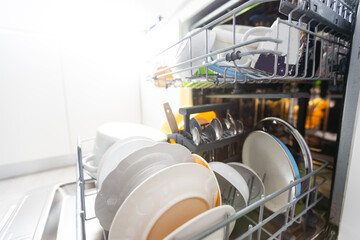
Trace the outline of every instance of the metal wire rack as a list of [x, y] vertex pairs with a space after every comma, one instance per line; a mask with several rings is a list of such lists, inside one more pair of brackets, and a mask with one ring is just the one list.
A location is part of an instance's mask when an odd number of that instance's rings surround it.
[[[328, 164], [327, 162], [319, 159], [320, 165], [316, 170], [312, 171], [296, 181], [288, 183], [289, 185], [269, 195], [263, 197], [258, 201], [241, 210], [230, 216], [224, 221], [214, 226], [209, 226], [208, 230], [204, 231], [193, 239], [201, 239], [207, 236], [221, 228], [226, 227], [233, 221], [239, 221], [244, 218], [250, 222], [247, 231], [239, 233], [235, 236], [227, 236], [227, 239], [251, 239], [255, 233], [257, 239], [281, 239], [282, 232], [284, 231], [295, 222], [300, 223], [302, 217], [318, 203], [323, 197], [319, 192], [319, 186], [327, 180], [319, 174]], [[82, 159], [83, 161], [82, 143], [94, 140], [92, 139], [80, 139], [79, 137], [77, 150], [78, 152], [77, 171], [76, 188], [77, 186], [76, 205], [76, 219], [77, 239], [82, 240], [88, 239], [86, 227], [90, 221], [96, 221], [96, 217], [87, 215], [86, 199], [97, 193], [96, 188], [96, 179], [85, 180]], [[265, 214], [266, 211], [265, 204], [269, 201], [288, 191], [288, 202], [277, 211], [267, 216]], [[266, 225], [274, 219], [280, 215], [285, 216], [283, 225], [274, 232], [268, 231]], [[292, 198], [292, 193], [299, 183], [306, 185], [300, 196]], [[84, 192], [87, 186], [93, 190], [89, 195]], [[102, 239], [107, 239], [107, 233], [104, 229]], [[302, 206], [301, 212], [295, 212], [298, 205]], [[254, 212], [259, 216], [253, 217]], [[304, 150], [307, 156], [306, 150]]]
[[[83, 240], [87, 239], [86, 228], [86, 224], [90, 221], [94, 221], [96, 217], [87, 215], [86, 198], [97, 194], [96, 185], [96, 179], [85, 179], [83, 164], [83, 159], [87, 154], [83, 154], [82, 145], [83, 143], [88, 142], [94, 141], [94, 138], [80, 139], [82, 138], [78, 137], [77, 144], [77, 157], [78, 155], [77, 163], [77, 168], [76, 191], [76, 239]], [[85, 194], [85, 190], [88, 186], [94, 190], [89, 194]], [[106, 240], [107, 238], [107, 234], [105, 230], [103, 230], [103, 239]]]
[[[267, 196], [263, 196], [262, 199], [237, 212], [221, 223], [214, 226], [209, 227], [209, 229], [201, 233], [192, 239], [201, 239], [222, 228], [228, 224], [241, 218], [245, 218], [251, 222], [248, 226], [248, 230], [240, 235], [233, 238], [239, 240], [247, 238], [251, 240], [253, 237], [257, 239], [281, 239], [282, 233], [295, 222], [300, 223], [303, 216], [319, 202], [320, 202], [323, 197], [318, 191], [320, 185], [324, 183], [327, 180], [318, 173], [329, 164], [325, 161], [320, 160], [323, 165], [314, 171], [295, 181], [290, 183], [288, 186], [273, 193]], [[285, 192], [288, 192], [288, 203], [282, 207], [277, 211], [266, 217], [264, 215], [265, 203]], [[283, 213], [285, 213], [284, 224], [277, 231], [273, 233], [267, 230], [264, 226]], [[292, 199], [291, 194], [297, 184], [307, 182], [308, 184], [307, 190], [298, 197]], [[296, 205], [303, 200], [305, 201], [305, 207], [301, 212], [296, 214], [295, 211]], [[259, 213], [257, 220], [246, 215], [259, 208], [258, 215]], [[320, 181], [316, 180], [321, 177]]]
[[[280, 0], [279, 12], [286, 14], [289, 19], [285, 20], [278, 18], [274, 23], [269, 34], [245, 39], [246, 32], [241, 40], [236, 33], [237, 26], [235, 20], [238, 13], [257, 4], [271, 1], [250, 0], [206, 25], [193, 31], [177, 43], [158, 54], [156, 64], [159, 70], [155, 71], [151, 77], [157, 86], [167, 86], [198, 88], [205, 88], [213, 86], [225, 87], [237, 83], [273, 83], [308, 80], [312, 81], [325, 80], [339, 81], [343, 80], [347, 65], [346, 58], [350, 48], [351, 27], [354, 19], [354, 8], [350, 5], [339, 0]], [[232, 18], [232, 43], [226, 47], [219, 49], [212, 49], [210, 45], [210, 32], [220, 24]], [[175, 61], [172, 65], [167, 62], [171, 54]], [[245, 59], [249, 60], [244, 66], [238, 63]], [[183, 53], [188, 57], [179, 57], [179, 50]], [[197, 42], [201, 35], [203, 42]], [[198, 48], [201, 48], [201, 55]]]

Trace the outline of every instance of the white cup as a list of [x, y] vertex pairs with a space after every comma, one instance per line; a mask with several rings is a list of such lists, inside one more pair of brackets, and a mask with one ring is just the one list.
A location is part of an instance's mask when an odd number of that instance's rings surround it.
[[[277, 51], [281, 52], [284, 57], [285, 55], [285, 63], [288, 61], [289, 64], [296, 64], [298, 58], [299, 52], [300, 36], [301, 34], [299, 30], [293, 27], [289, 27], [288, 25], [281, 23], [277, 20], [272, 24], [271, 28], [263, 27], [255, 27], [247, 31], [243, 36], [242, 41], [246, 41], [250, 39], [250, 37], [259, 32], [261, 32], [265, 37], [269, 37], [283, 41], [278, 44], [278, 48], [276, 49], [277, 43], [269, 41], [263, 41], [259, 43], [257, 49], [266, 51], [267, 50], [273, 51], [277, 50]], [[260, 54], [255, 54], [253, 55], [249, 55], [251, 62], [250, 66], [254, 68], [257, 61], [258, 61]], [[242, 48], [242, 51], [247, 52], [249, 48]], [[290, 33], [290, 39], [288, 38]]]
[[[220, 25], [213, 28], [212, 31], [216, 33], [216, 37], [215, 42], [211, 50], [214, 51], [222, 49], [233, 46], [233, 34], [234, 36], [233, 29], [233, 25]], [[254, 27], [242, 25], [235, 25], [235, 44], [243, 43], [243, 36], [252, 29], [254, 29]], [[252, 59], [248, 56], [244, 56], [240, 59], [235, 61], [239, 67], [249, 67]], [[264, 36], [268, 31], [254, 31], [247, 36], [248, 40], [254, 39], [258, 37]], [[244, 47], [247, 51], [257, 49], [259, 43], [254, 43], [248, 45]], [[222, 58], [226, 56], [226, 54], [233, 52], [233, 50], [231, 50], [218, 54], [217, 58]]]
[[147, 138], [157, 142], [167, 142], [167, 137], [164, 133], [159, 130], [145, 125], [133, 123], [111, 122], [102, 125], [98, 127], [95, 139], [93, 154], [83, 160], [83, 164], [84, 168], [88, 171], [89, 175], [96, 178], [96, 175], [100, 161], [105, 152], [112, 146], [115, 142], [132, 138]]
[[[206, 31], [208, 32], [207, 38], [208, 42], [208, 50], [209, 52], [214, 43], [216, 34], [210, 30], [204, 30], [193, 36], [189, 39], [185, 40], [179, 44], [175, 58], [175, 63], [178, 64], [191, 59], [202, 56], [206, 54], [205, 41], [206, 43]], [[180, 69], [188, 68], [192, 66], [200, 66], [205, 60], [205, 56], [204, 59], [201, 59], [194, 61], [193, 60], [191, 65], [190, 62], [182, 64], [172, 69], [176, 71]], [[185, 37], [187, 37], [193, 34], [199, 30], [199, 27], [189, 32]], [[180, 75], [189, 77], [191, 71], [184, 71]], [[190, 53], [190, 40], [191, 38], [191, 56]], [[194, 74], [198, 69], [193, 69]]]

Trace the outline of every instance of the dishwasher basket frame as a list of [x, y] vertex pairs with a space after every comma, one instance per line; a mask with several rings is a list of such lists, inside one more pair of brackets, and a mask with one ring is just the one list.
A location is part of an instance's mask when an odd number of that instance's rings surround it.
[[[326, 80], [335, 82], [343, 80], [346, 66], [346, 57], [350, 53], [352, 27], [355, 17], [355, 12], [352, 6], [340, 0], [281, 0], [279, 12], [288, 15], [288, 20], [277, 18], [278, 26], [274, 37], [266, 35], [241, 42], [236, 41], [236, 18], [238, 13], [261, 3], [272, 2], [278, 0], [249, 0], [225, 14], [199, 28], [187, 35], [183, 39], [167, 48], [155, 57], [153, 61], [157, 68], [148, 79], [154, 81], [155, 85], [167, 87], [208, 88], [217, 87], [228, 87], [236, 83], [258, 83], [263, 84], [296, 81], [307, 81]], [[232, 19], [232, 44], [221, 49], [210, 51], [208, 29]], [[235, 61], [248, 56], [260, 56], [260, 53], [264, 56], [273, 57], [273, 63], [268, 62], [273, 70], [259, 70], [254, 62], [248, 67], [240, 66]], [[205, 33], [203, 41], [204, 49], [204, 54], [197, 56], [192, 56], [195, 37], [199, 37], [201, 33]], [[184, 49], [188, 52], [189, 58], [173, 63], [167, 61], [171, 55], [174, 59], [176, 49]], [[252, 44], [259, 44], [264, 42], [276, 44], [275, 49], [246, 50]], [[279, 30], [281, 26], [288, 30], [287, 40], [281, 40]], [[296, 63], [289, 63], [290, 50], [293, 55], [295, 46], [297, 51]], [[291, 35], [294, 31], [301, 35], [295, 45], [292, 41]], [[287, 42], [287, 50], [281, 52], [278, 46], [285, 41]], [[320, 59], [314, 59], [314, 53], [319, 53]]]
[[[245, 217], [251, 221], [252, 221], [253, 225], [249, 225], [248, 231], [235, 238], [240, 240], [247, 238], [252, 239], [253, 232], [257, 234], [257, 239], [260, 239], [262, 234], [267, 234], [269, 239], [281, 239], [281, 234], [284, 231], [295, 222], [301, 222], [301, 218], [319, 202], [320, 202], [323, 197], [319, 192], [319, 186], [327, 180], [318, 173], [329, 165], [325, 160], [316, 159], [321, 163], [320, 167], [297, 180], [289, 183], [287, 186], [271, 194], [264, 196], [258, 201], [228, 217], [222, 222], [213, 226], [209, 226], [208, 230], [200, 233], [193, 239], [201, 239], [209, 235], [219, 229], [228, 226], [230, 222], [235, 221], [241, 217]], [[86, 184], [97, 182], [95, 179], [85, 180], [84, 176], [83, 157], [82, 144], [89, 141], [93, 141], [95, 138], [81, 139], [79, 136], [77, 144], [77, 152], [78, 156], [77, 160], [76, 199], [76, 238], [79, 240], [86, 240], [86, 222], [95, 220], [96, 217], [92, 217], [88, 218], [86, 213], [85, 198], [89, 196], [85, 194]], [[288, 192], [288, 203], [269, 216], [264, 218], [265, 203], [285, 192]], [[277, 216], [285, 212], [285, 224], [274, 233], [270, 233], [264, 226]], [[300, 183], [307, 184], [307, 188], [297, 197], [291, 198], [292, 194], [296, 187]], [[247, 214], [258, 208], [260, 209], [258, 219], [258, 221], [253, 220], [247, 216]], [[295, 211], [295, 206], [300, 201], [305, 201], [305, 207], [300, 213], [296, 214]], [[107, 235], [104, 229], [103, 233], [104, 239], [107, 239]]]

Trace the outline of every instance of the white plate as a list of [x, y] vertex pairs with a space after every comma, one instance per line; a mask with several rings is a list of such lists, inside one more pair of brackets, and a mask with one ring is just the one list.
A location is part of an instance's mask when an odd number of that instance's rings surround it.
[[227, 164], [232, 167], [237, 171], [239, 172], [246, 182], [249, 188], [250, 193], [249, 196], [249, 204], [251, 204], [259, 200], [260, 200], [262, 195], [265, 195], [265, 188], [263, 183], [259, 176], [258, 176], [254, 170], [247, 166], [241, 163], [236, 162], [232, 162]]
[[95, 213], [100, 223], [105, 230], [109, 230], [111, 223], [116, 212], [131, 192], [134, 189], [150, 176], [165, 168], [179, 163], [190, 162], [194, 163], [196, 161], [188, 149], [179, 144], [159, 143], [153, 146], [145, 147], [131, 154], [120, 161], [116, 168], [105, 178], [95, 200]]
[[192, 218], [216, 206], [217, 192], [217, 186], [216, 181], [210, 171], [205, 167], [199, 164], [193, 163], [182, 163], [164, 169], [151, 176], [135, 189], [131, 193], [118, 210], [110, 228], [109, 235], [109, 240], [120, 239], [124, 240], [129, 239], [161, 239]]
[[[296, 162], [293, 156], [290, 151], [284, 143], [280, 140], [274, 136], [272, 134], [272, 136], [282, 147], [285, 151], [290, 160], [293, 172], [293, 175], [294, 173], [296, 179], [300, 179], [300, 173]], [[301, 192], [301, 183], [299, 183], [296, 188], [297, 196], [300, 196]]]
[[227, 204], [233, 206], [237, 212], [248, 205], [247, 204], [249, 197], [249, 190], [246, 182], [242, 176], [233, 168], [225, 163], [219, 162], [210, 162], [209, 164], [210, 168], [214, 171], [220, 186], [222, 200], [223, 204]]
[[120, 140], [113, 144], [105, 153], [100, 161], [97, 173], [97, 186], [99, 190], [103, 182], [107, 175], [113, 171], [121, 161], [132, 153], [142, 148], [154, 145], [158, 143], [150, 139], [142, 138], [129, 138], [124, 140]]
[[[264, 178], [265, 194], [268, 195], [276, 191], [289, 185], [291, 181], [297, 180], [296, 178], [290, 158], [280, 143], [271, 135], [262, 131], [253, 131], [246, 139], [243, 146], [242, 159], [244, 164], [248, 165], [251, 168], [258, 174], [260, 178]], [[288, 190], [275, 198], [267, 202], [265, 205], [268, 209], [275, 212], [288, 203]], [[296, 189], [292, 190], [291, 198], [296, 197]]]
[[[214, 177], [215, 179], [217, 178], [216, 177], [213, 171], [210, 167], [207, 161], [201, 157], [202, 156], [196, 154], [192, 154], [194, 158], [196, 163], [199, 164], [200, 164], [204, 166], [210, 170]], [[218, 181], [216, 180], [216, 181], [218, 190], [218, 194], [216, 206], [221, 206], [222, 204], [221, 196], [220, 191], [220, 187]]]
[[[189, 240], [211, 227], [226, 220], [228, 216], [235, 214], [235, 209], [228, 205], [224, 205], [219, 207], [213, 208], [195, 217], [184, 224], [167, 236], [164, 240], [177, 240], [175, 239]], [[226, 231], [225, 227], [220, 229], [208, 236], [203, 239], [207, 240], [218, 240], [225, 239]], [[230, 236], [235, 224], [235, 220], [229, 226], [229, 234]]]

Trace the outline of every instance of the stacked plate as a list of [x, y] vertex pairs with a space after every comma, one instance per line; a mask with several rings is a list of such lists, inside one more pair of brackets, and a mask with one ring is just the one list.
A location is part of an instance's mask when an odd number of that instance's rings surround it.
[[93, 153], [86, 156], [83, 160], [83, 164], [84, 168], [91, 177], [96, 178], [101, 161], [104, 154], [116, 141], [118, 145], [129, 138], [144, 138], [152, 140], [158, 142], [167, 142], [167, 136], [158, 129], [152, 128], [141, 124], [118, 122], [112, 122], [110, 123], [106, 123], [102, 125], [97, 129], [94, 146]]
[[[267, 195], [287, 186], [290, 182], [300, 178], [299, 170], [295, 161], [287, 147], [277, 138], [263, 131], [254, 131], [248, 135], [244, 143], [242, 157], [243, 163], [233, 162], [229, 163], [215, 162], [208, 162], [198, 155], [192, 153], [186, 148], [177, 144], [171, 144], [143, 136], [135, 136], [118, 139], [108, 146], [97, 163], [96, 172], [91, 172], [97, 180], [98, 193], [95, 202], [95, 213], [102, 227], [109, 232], [109, 239], [189, 239], [227, 218], [230, 215], [261, 199], [262, 196]], [[288, 193], [286, 192], [264, 204], [268, 209], [275, 212], [288, 203]], [[226, 234], [225, 227], [210, 235], [205, 239], [223, 239]], [[302, 185], [298, 184], [291, 193], [292, 198], [300, 195]], [[234, 226], [234, 221], [230, 226], [230, 234]]]
[[[204, 159], [197, 155], [192, 155], [190, 151], [181, 145], [155, 141], [148, 138], [136, 136], [117, 140], [104, 153], [99, 162], [96, 173], [98, 193], [95, 202], [95, 214], [101, 226], [109, 232], [109, 239], [161, 239], [165, 238], [169, 239], [195, 236], [200, 233], [211, 224], [219, 223], [236, 211], [230, 206], [221, 206], [220, 188], [214, 173]], [[224, 238], [227, 231], [223, 228], [210, 235], [207, 239], [215, 239]], [[234, 223], [230, 227], [231, 233]]]
[[[233, 162], [229, 163], [213, 162], [209, 163], [209, 167], [213, 170], [218, 181], [221, 192], [222, 203], [233, 206], [237, 212], [238, 211], [255, 202], [261, 199], [262, 196], [266, 196], [286, 187], [292, 182], [300, 179], [300, 172], [296, 161], [286, 145], [276, 137], [264, 131], [254, 131], [247, 136], [243, 145], [242, 158], [243, 163]], [[288, 201], [300, 196], [302, 192], [300, 183], [291, 189], [290, 200], [288, 191], [287, 191], [266, 202], [265, 207], [269, 210], [275, 212], [284, 207]]]

